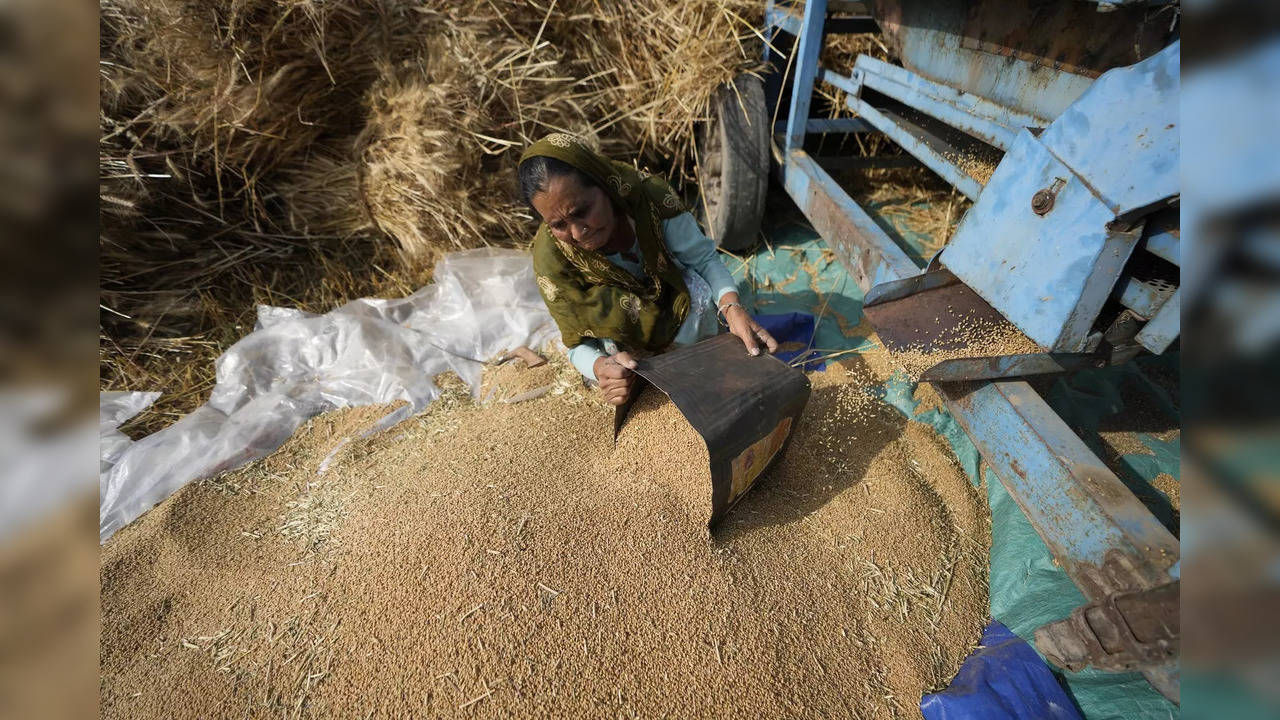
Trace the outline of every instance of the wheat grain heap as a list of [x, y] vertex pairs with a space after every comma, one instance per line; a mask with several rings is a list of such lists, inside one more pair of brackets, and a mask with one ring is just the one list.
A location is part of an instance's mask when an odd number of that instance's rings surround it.
[[[611, 411], [584, 392], [564, 362], [552, 390], [529, 402], [479, 404], [452, 390], [421, 415], [378, 435], [341, 444], [380, 417], [383, 408], [354, 408], [314, 419], [277, 453], [252, 465], [187, 487], [114, 536], [102, 549], [101, 709], [105, 717], [648, 717], [801, 716], [890, 717], [916, 714], [921, 693], [943, 686], [978, 640], [987, 615], [986, 573], [989, 529], [985, 505], [928, 426], [907, 421], [864, 389], [887, 372], [887, 360], [864, 357], [813, 376], [814, 392], [788, 454], [713, 533], [690, 519], [707, 476], [705, 448], [661, 394], [644, 395], [615, 447]], [[325, 474], [316, 469], [333, 452]]]

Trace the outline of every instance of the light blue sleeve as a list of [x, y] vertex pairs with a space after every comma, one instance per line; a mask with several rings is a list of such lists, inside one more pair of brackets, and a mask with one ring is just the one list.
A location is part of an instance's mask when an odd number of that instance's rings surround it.
[[594, 373], [594, 364], [597, 359], [606, 355], [597, 342], [592, 340], [586, 340], [568, 350], [568, 358], [583, 376], [593, 381], [597, 380]]
[[727, 292], [737, 292], [737, 286], [732, 276], [718, 256], [715, 243], [701, 232], [691, 214], [686, 212], [663, 222], [664, 235], [668, 249], [680, 264], [693, 270], [705, 280], [712, 289], [718, 303]]

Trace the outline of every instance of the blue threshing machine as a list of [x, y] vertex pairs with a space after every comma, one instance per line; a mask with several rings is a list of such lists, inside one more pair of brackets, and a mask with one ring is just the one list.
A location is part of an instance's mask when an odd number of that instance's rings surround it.
[[[1042, 353], [950, 360], [924, 374], [1087, 600], [1070, 615], [1036, 630], [1036, 645], [1053, 663], [1069, 669], [1138, 670], [1168, 698], [1178, 701], [1179, 542], [1045, 402], [1023, 376], [1128, 361], [1140, 353], [1164, 353], [1179, 336], [1179, 52], [1176, 3], [1066, 0], [878, 0], [874, 2], [810, 1], [768, 4], [765, 59], [772, 69], [758, 89], [767, 116], [779, 118], [771, 133], [727, 127], [722, 152], [739, 154], [737, 170], [726, 159], [723, 182], [748, 201], [762, 194], [763, 173], [743, 172], [742, 155], [770, 153], [780, 183], [865, 292], [864, 312], [888, 347], [947, 342], [943, 330], [980, 319], [1011, 324], [1042, 349]], [[814, 154], [816, 134], [880, 132], [974, 202], [945, 247], [921, 269], [834, 180], [828, 171], [842, 160]], [[862, 54], [851, 69], [819, 67], [825, 33], [877, 32], [902, 61], [902, 68]], [[810, 117], [817, 84], [840, 89], [854, 117], [833, 120]], [[989, 179], [973, 176], [959, 160], [977, 150], [1000, 159]]]

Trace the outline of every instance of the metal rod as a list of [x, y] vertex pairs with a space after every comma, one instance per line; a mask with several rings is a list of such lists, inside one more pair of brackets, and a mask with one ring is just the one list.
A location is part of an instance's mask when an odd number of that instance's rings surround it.
[[817, 69], [817, 61], [823, 42], [823, 25], [826, 15], [826, 0], [808, 0], [805, 5], [803, 23], [799, 39], [791, 101], [787, 123], [785, 146], [787, 152], [803, 148], [806, 126], [809, 117], [810, 101]]

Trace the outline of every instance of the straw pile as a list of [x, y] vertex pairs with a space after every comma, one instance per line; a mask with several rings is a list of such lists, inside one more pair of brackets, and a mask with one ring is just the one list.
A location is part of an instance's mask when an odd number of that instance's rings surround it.
[[[915, 715], [920, 694], [944, 684], [976, 641], [986, 620], [988, 522], [981, 499], [927, 426], [907, 422], [865, 390], [873, 374], [859, 362], [813, 376], [814, 391], [787, 458], [749, 494], [713, 536], [682, 513], [679, 488], [667, 480], [705, 473], [705, 457], [679, 450], [693, 431], [685, 425], [656, 438], [634, 424], [614, 450], [610, 408], [567, 392], [516, 404], [472, 405], [464, 393], [449, 393], [422, 415], [382, 434], [342, 445], [324, 475], [315, 469], [344, 439], [370, 424], [379, 412], [369, 407], [316, 418], [272, 457], [181, 491], [111, 539], [102, 549], [102, 710], [104, 717], [586, 717], [827, 716], [875, 718]], [[667, 473], [632, 471], [639, 456], [661, 459]], [[670, 417], [670, 408], [658, 403], [645, 411], [652, 420]]]
[[211, 359], [251, 326], [254, 303], [276, 302], [323, 310], [353, 297], [418, 286], [438, 252], [463, 247], [525, 243], [533, 229], [515, 194], [514, 164], [523, 145], [550, 131], [578, 133], [617, 157], [633, 157], [680, 180], [689, 177], [692, 129], [703, 117], [716, 86], [754, 65], [761, 4], [744, 0], [701, 0], [683, 3], [631, 0], [603, 4], [588, 0], [342, 0], [338, 2], [257, 0], [104, 0], [101, 6], [101, 223], [102, 381], [106, 388], [167, 390], [159, 409], [170, 416], [198, 404], [211, 378]]

